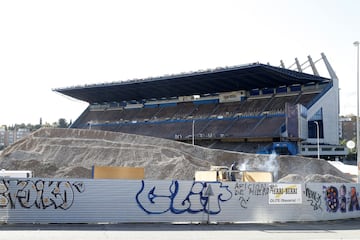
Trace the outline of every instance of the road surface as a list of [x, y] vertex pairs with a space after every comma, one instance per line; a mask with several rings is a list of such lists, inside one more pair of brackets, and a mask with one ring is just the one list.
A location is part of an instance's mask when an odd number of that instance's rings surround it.
[[188, 240], [195, 239], [213, 240], [234, 239], [251, 239], [255, 240], [259, 239], [274, 240], [284, 239], [297, 240], [323, 239], [330, 240], [339, 239], [346, 240], [350, 240], [360, 239], [360, 218], [355, 219], [318, 222], [303, 222], [256, 224], [251, 223], [231, 224], [198, 224], [194, 225], [186, 224], [161, 224], [157, 223], [135, 224], [8, 224], [0, 225], [0, 240], [6, 239], [19, 240], [33, 239], [40, 240], [63, 240], [67, 239], [78, 240], [127, 239], [132, 240], [158, 240], [169, 239], [173, 240], [184, 239]]

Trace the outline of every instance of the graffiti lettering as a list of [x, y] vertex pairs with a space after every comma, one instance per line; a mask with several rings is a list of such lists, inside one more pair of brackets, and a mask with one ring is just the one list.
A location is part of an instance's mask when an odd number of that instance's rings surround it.
[[318, 193], [308, 188], [306, 188], [305, 195], [306, 193], [307, 200], [313, 208], [315, 210], [321, 210], [322, 212], [321, 203], [321, 195]]
[[75, 192], [83, 193], [85, 189], [83, 182], [77, 182], [71, 183], [68, 181], [51, 181], [35, 180], [37, 181], [30, 180], [4, 179], [0, 181], [0, 208], [9, 207], [13, 209], [20, 207], [23, 208], [32, 208], [45, 209], [51, 207], [67, 210], [71, 207], [74, 201], [74, 196]]
[[241, 207], [243, 208], [247, 208], [247, 205], [250, 199], [250, 196], [265, 196], [269, 194], [269, 187], [264, 183], [252, 183], [240, 182], [236, 182], [234, 191], [235, 195], [239, 195], [239, 202]]
[[346, 213], [346, 206], [347, 202], [346, 195], [346, 187], [345, 185], [341, 185], [340, 188], [339, 192], [341, 193], [339, 193], [340, 197], [339, 195], [340, 205], [340, 211], [344, 213], [345, 211]]
[[237, 195], [244, 195], [245, 193], [246, 187], [246, 183], [240, 182], [237, 181], [235, 185], [234, 194]]
[[250, 197], [245, 198], [244, 196], [240, 196], [239, 198], [240, 206], [243, 208], [247, 208], [247, 204], [250, 199]]
[[252, 183], [240, 182], [236, 182], [234, 191], [235, 193], [235, 195], [244, 195], [261, 196], [265, 196], [269, 194], [269, 188], [266, 183]]
[[265, 196], [269, 194], [269, 188], [266, 183], [258, 183], [256, 184], [248, 184], [248, 189], [249, 195], [260, 196]]
[[338, 195], [338, 191], [336, 187], [332, 186], [331, 186], [327, 188], [326, 187], [325, 197], [326, 201], [327, 211], [331, 212], [335, 212], [337, 211], [339, 206]]
[[[149, 185], [146, 181], [141, 180], [141, 188], [136, 195], [136, 200], [140, 208], [148, 214], [162, 214], [170, 211], [175, 214], [189, 213], [194, 214], [202, 212], [210, 214], [217, 214], [221, 212], [221, 203], [229, 200], [232, 196], [231, 190], [230, 192], [227, 186], [223, 186], [223, 183], [219, 182], [193, 182], [193, 183], [188, 191], [180, 191], [181, 186], [177, 180], [173, 180], [168, 188], [164, 189], [153, 185]], [[205, 196], [205, 192], [209, 183], [214, 193], [213, 199], [216, 199], [216, 202], [209, 204], [209, 196]]]
[[328, 187], [324, 186], [323, 189], [325, 197], [325, 199], [327, 207], [327, 211], [332, 212], [337, 212], [340, 208], [340, 212], [344, 213], [348, 211], [359, 211], [360, 207], [356, 187], [350, 187], [350, 191], [348, 192], [346, 187], [345, 185], [341, 185], [339, 189], [336, 187], [332, 186]]
[[351, 187], [350, 194], [350, 200], [349, 207], [349, 211], [360, 210], [360, 208], [358, 200], [358, 195], [356, 191], [356, 188], [355, 187]]

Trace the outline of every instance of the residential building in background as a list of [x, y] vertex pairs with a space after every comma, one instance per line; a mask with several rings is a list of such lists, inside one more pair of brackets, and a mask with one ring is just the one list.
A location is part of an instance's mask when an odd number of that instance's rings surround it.
[[25, 137], [29, 135], [30, 134], [30, 130], [26, 128], [16, 128], [13, 130], [8, 130], [4, 127], [0, 127], [0, 149], [2, 149]]

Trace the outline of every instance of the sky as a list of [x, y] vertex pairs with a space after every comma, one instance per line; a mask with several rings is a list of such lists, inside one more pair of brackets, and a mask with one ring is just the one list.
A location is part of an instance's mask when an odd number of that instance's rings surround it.
[[[354, 0], [253, 0], [249, 1], [237, 0], [156, 0], [102, 1], [86, 0], [38, 1], [18, 0], [10, 1], [0, 0], [0, 125], [27, 124], [38, 124], [41, 118], [43, 122], [52, 123], [63, 117], [68, 121], [75, 121], [89, 104], [54, 92], [53, 89], [89, 84], [110, 82], [159, 76], [219, 67], [231, 66], [257, 62], [279, 66], [282, 59], [287, 67], [293, 64], [297, 57], [301, 63], [306, 61], [309, 55], [316, 61], [324, 52], [337, 75], [340, 83], [340, 115], [356, 114], [357, 50], [353, 43], [360, 40], [360, 1]], [[323, 67], [319, 66], [320, 75], [328, 76]]]

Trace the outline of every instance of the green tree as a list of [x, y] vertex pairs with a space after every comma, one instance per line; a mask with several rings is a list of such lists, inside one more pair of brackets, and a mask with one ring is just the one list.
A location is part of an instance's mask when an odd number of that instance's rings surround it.
[[69, 125], [66, 120], [67, 119], [61, 118], [58, 120], [58, 126], [56, 127], [63, 128], [68, 128]]

